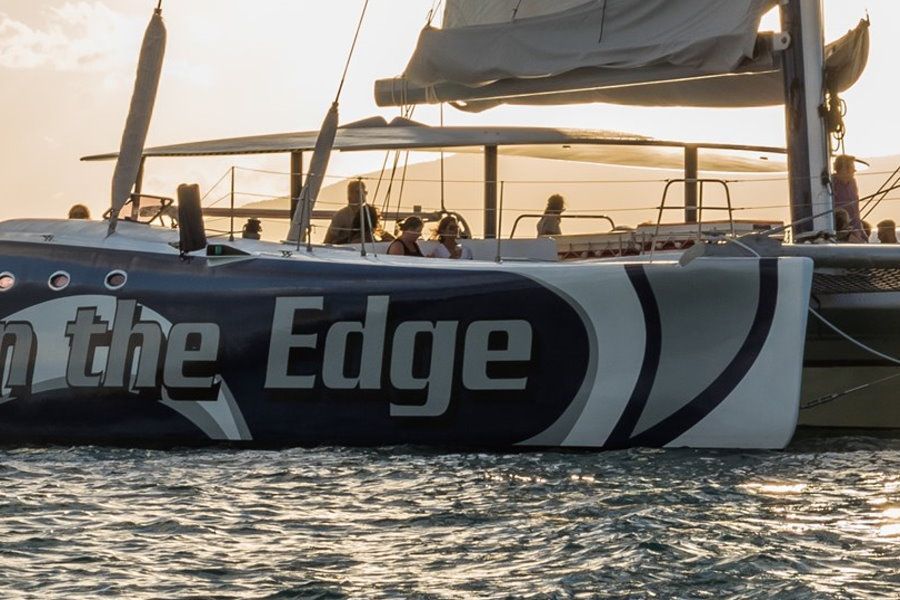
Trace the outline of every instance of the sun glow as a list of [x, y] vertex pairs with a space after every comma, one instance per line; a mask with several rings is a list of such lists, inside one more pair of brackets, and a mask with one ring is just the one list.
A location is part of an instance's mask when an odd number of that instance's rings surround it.
[[[0, 148], [5, 177], [0, 178], [1, 218], [28, 216], [61, 216], [74, 203], [85, 203], [98, 215], [108, 207], [111, 163], [79, 164], [79, 156], [116, 149], [122, 132], [141, 33], [156, 1], [94, 0], [90, 2], [6, 0], [0, 13], [0, 78], [4, 90], [16, 91], [0, 97], [5, 142]], [[274, 0], [261, 3], [229, 3], [227, 10], [214, 0], [164, 4], [169, 39], [162, 81], [148, 140], [150, 145], [317, 128], [336, 91], [353, 32], [353, 18], [362, 2], [354, 0], [315, 4]], [[447, 125], [539, 125], [623, 130], [659, 138], [783, 145], [783, 116], [780, 108], [739, 110], [655, 109], [592, 105], [551, 107], [503, 107], [475, 116], [446, 108], [443, 119]], [[892, 0], [870, 0], [867, 7], [872, 18], [872, 49], [867, 73], [847, 95], [848, 150], [863, 157], [899, 153], [900, 121], [891, 118], [896, 90], [893, 57], [900, 54], [900, 36], [893, 34], [900, 19], [900, 5]], [[372, 100], [373, 80], [402, 73], [433, 1], [427, 0], [371, 3], [341, 100], [341, 121], [346, 123], [379, 113], [391, 119], [397, 111], [376, 109]], [[180, 181], [195, 181], [206, 191], [232, 164], [244, 164], [234, 159], [208, 159], [197, 161], [149, 161], [146, 181], [159, 187], [152, 192], [170, 195]], [[865, 8], [856, 3], [825, 0], [827, 40], [836, 39], [865, 16]], [[383, 155], [337, 154], [330, 165], [333, 174], [359, 174], [379, 168]], [[258, 168], [286, 171], [286, 156], [265, 156], [250, 162]], [[414, 118], [433, 125], [442, 120], [438, 106], [417, 107]], [[778, 29], [777, 13], [764, 18], [763, 29]], [[303, 24], [303, 47], [296, 43], [298, 22]], [[633, 170], [619, 167], [620, 178]]]

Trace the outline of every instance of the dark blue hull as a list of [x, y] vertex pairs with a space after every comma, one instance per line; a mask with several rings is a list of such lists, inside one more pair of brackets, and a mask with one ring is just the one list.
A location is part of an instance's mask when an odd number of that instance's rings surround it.
[[[26, 385], [7, 386], [8, 400], [0, 404], [0, 441], [9, 444], [28, 443], [158, 445], [200, 444], [225, 441], [261, 445], [348, 444], [352, 445], [417, 444], [508, 446], [526, 441], [551, 426], [572, 402], [584, 380], [590, 353], [583, 320], [562, 297], [525, 276], [486, 270], [423, 269], [251, 258], [226, 261], [83, 248], [6, 243], [0, 245], [5, 270], [15, 274], [16, 286], [0, 295], [0, 313], [6, 317], [3, 352], [11, 372], [15, 352], [30, 352]], [[14, 335], [15, 314], [30, 313], [36, 328], [47, 311], [65, 312], [66, 329], [47, 336], [36, 333], [31, 348]], [[65, 381], [37, 381], [47, 342], [65, 350], [56, 356], [65, 360]], [[103, 287], [106, 276], [117, 269], [127, 274], [127, 283], [117, 291]], [[51, 273], [65, 270], [71, 283], [58, 292], [47, 286]], [[529, 348], [510, 348], [519, 334], [505, 326], [527, 327]], [[275, 307], [280, 301], [320, 302], [322, 308]], [[160, 314], [173, 328], [155, 338]], [[475, 348], [486, 354], [473, 366], [465, 357]], [[203, 413], [215, 405], [219, 420]], [[172, 339], [178, 325], [185, 335]], [[407, 341], [396, 339], [398, 328]]]

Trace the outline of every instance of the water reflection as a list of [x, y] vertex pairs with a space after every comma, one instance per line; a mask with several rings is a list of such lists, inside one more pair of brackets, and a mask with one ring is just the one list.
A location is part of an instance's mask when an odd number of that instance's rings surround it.
[[885, 575], [900, 571], [896, 546], [900, 533], [900, 442], [863, 438], [806, 442], [785, 452], [716, 452], [637, 450], [607, 453], [440, 453], [407, 448], [360, 450], [327, 448], [258, 452], [216, 450], [154, 451], [83, 448], [0, 451], [0, 555], [0, 594], [91, 596], [106, 594], [142, 598], [191, 594], [200, 596], [363, 597], [563, 597], [595, 594], [636, 597], [790, 597], [855, 596], [895, 598], [896, 581]]

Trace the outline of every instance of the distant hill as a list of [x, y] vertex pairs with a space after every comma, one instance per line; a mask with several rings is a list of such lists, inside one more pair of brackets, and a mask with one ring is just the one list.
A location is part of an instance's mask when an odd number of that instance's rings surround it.
[[[655, 222], [666, 180], [683, 177], [679, 171], [603, 165], [521, 157], [500, 156], [499, 177], [503, 183], [503, 233], [508, 235], [516, 216], [526, 213], [541, 213], [549, 195], [560, 192], [567, 200], [568, 214], [606, 214], [618, 224], [633, 226], [643, 222]], [[746, 175], [714, 173], [706, 176], [728, 180], [736, 219], [789, 221], [787, 174]], [[444, 162], [444, 194], [446, 207], [463, 215], [477, 235], [482, 232], [483, 160], [480, 155], [458, 154], [448, 156]], [[416, 204], [426, 211], [439, 209], [441, 195], [440, 160], [409, 165], [400, 199], [400, 179], [393, 183], [389, 205], [394, 210], [399, 199], [403, 210], [409, 210]], [[900, 164], [900, 155], [870, 159], [871, 168], [858, 172], [861, 196], [874, 192]], [[339, 208], [346, 203], [346, 180], [322, 188], [317, 208]], [[707, 184], [704, 204], [708, 209], [703, 219], [726, 219], [728, 214], [710, 207], [726, 205], [722, 185]], [[388, 182], [378, 183], [378, 171], [361, 175], [367, 182], [370, 202], [381, 208], [384, 204]], [[873, 212], [870, 222], [892, 217], [900, 223], [899, 190]], [[608, 224], [599, 220], [571, 220], [563, 224], [564, 231], [572, 233], [607, 230]], [[264, 224], [266, 238], [284, 238], [287, 231], [287, 222], [271, 221]], [[246, 208], [288, 208], [288, 199], [281, 198], [245, 204]], [[666, 205], [674, 207], [683, 205], [683, 185], [673, 183]], [[536, 218], [522, 221], [517, 231], [517, 237], [531, 235], [534, 229]], [[683, 211], [665, 210], [664, 221], [683, 221]], [[316, 237], [324, 236], [324, 224], [320, 224]]]

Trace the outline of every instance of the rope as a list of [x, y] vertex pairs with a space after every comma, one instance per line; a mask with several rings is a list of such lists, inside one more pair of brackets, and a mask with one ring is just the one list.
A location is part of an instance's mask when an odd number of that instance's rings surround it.
[[[398, 149], [393, 151], [395, 153], [388, 185], [382, 205], [382, 212], [386, 212], [390, 207], [390, 201], [397, 170], [401, 154], [401, 150]], [[401, 108], [401, 116], [411, 120], [416, 108], [415, 104]], [[402, 198], [402, 184], [397, 203], [397, 210], [399, 211]], [[387, 151], [385, 157], [385, 163], [389, 155], [391, 151]], [[383, 175], [383, 170], [379, 178], [379, 186]], [[406, 155], [406, 160], [408, 161], [409, 152], [407, 150]], [[405, 180], [406, 163], [404, 165], [404, 178]]]
[[[861, 215], [861, 219], [866, 219], [886, 197], [888, 193], [900, 187], [900, 165], [891, 174], [881, 185], [875, 193], [865, 198], [866, 202], [861, 211], [866, 211]], [[876, 199], [874, 198], [881, 195], [881, 198]]]
[[808, 311], [812, 314], [824, 324], [840, 336], [861, 349], [893, 364], [900, 365], [900, 359], [891, 356], [880, 352], [862, 343], [840, 329], [821, 315], [810, 306]]
[[[900, 359], [891, 356], [878, 351], [857, 340], [826, 319], [814, 309], [810, 306], [808, 308], [809, 312], [825, 325], [847, 341], [865, 351], [877, 357], [896, 365], [900, 365]], [[852, 387], [842, 391], [823, 396], [800, 406], [800, 410], [804, 410], [823, 405], [855, 392], [863, 390], [875, 385], [900, 377], [900, 373], [896, 373], [891, 375], [877, 379], [867, 383]]]
[[514, 22], [517, 16], [517, 14], [521, 5], [523, 1], [524, 0], [518, 0], [518, 1], [514, 9], [511, 17], [510, 22]]
[[443, 1], [444, 0], [435, 0], [432, 5], [431, 9], [429, 11], [426, 20], [426, 27], [430, 27], [433, 19]]
[[896, 378], [900, 377], [900, 372], [892, 375], [888, 376], [838, 392], [827, 395], [800, 405], [800, 410], [806, 410], [829, 403], [849, 394], [866, 389], [875, 385], [889, 381]]
[[400, 189], [398, 194], [396, 207], [396, 211], [399, 212], [407, 179], [406, 177], [408, 169], [409, 151], [407, 151], [404, 156], [404, 161], [402, 174], [400, 184]]
[[[445, 167], [444, 152], [442, 147], [440, 154], [440, 177], [441, 181], [440, 186], [440, 197], [441, 211], [446, 213], [445, 204], [445, 173], [444, 169]], [[444, 126], [444, 104], [440, 103], [440, 125], [442, 129]]]
[[[389, 202], [400, 153], [399, 149], [394, 150], [386, 150], [382, 166], [377, 179], [376, 189], [373, 195], [372, 204], [374, 205], [377, 200], [379, 190], [383, 181], [386, 169], [387, 162], [392, 152], [394, 153], [394, 162], [392, 166], [391, 176], [388, 181], [388, 185], [382, 205], [381, 211], [385, 212], [389, 206]], [[400, 112], [402, 118], [411, 119], [416, 109], [416, 105], [411, 105], [402, 107]]]
[[605, 26], [605, 21], [607, 9], [607, 4], [608, 4], [607, 0], [603, 0], [603, 3], [601, 17], [600, 31], [598, 41], [598, 45], [602, 43]]
[[[201, 199], [201, 202], [206, 199], [209, 194], [224, 181], [226, 177], [230, 176], [230, 169], [228, 169], [213, 186], [208, 189], [208, 190]], [[221, 200], [221, 198], [215, 201], [217, 202]]]
[[364, 4], [354, 36], [342, 76], [334, 101], [336, 104], [339, 100], [345, 81], [352, 57], [353, 56], [358, 38], [367, 8], [369, 0], [365, 0]]

